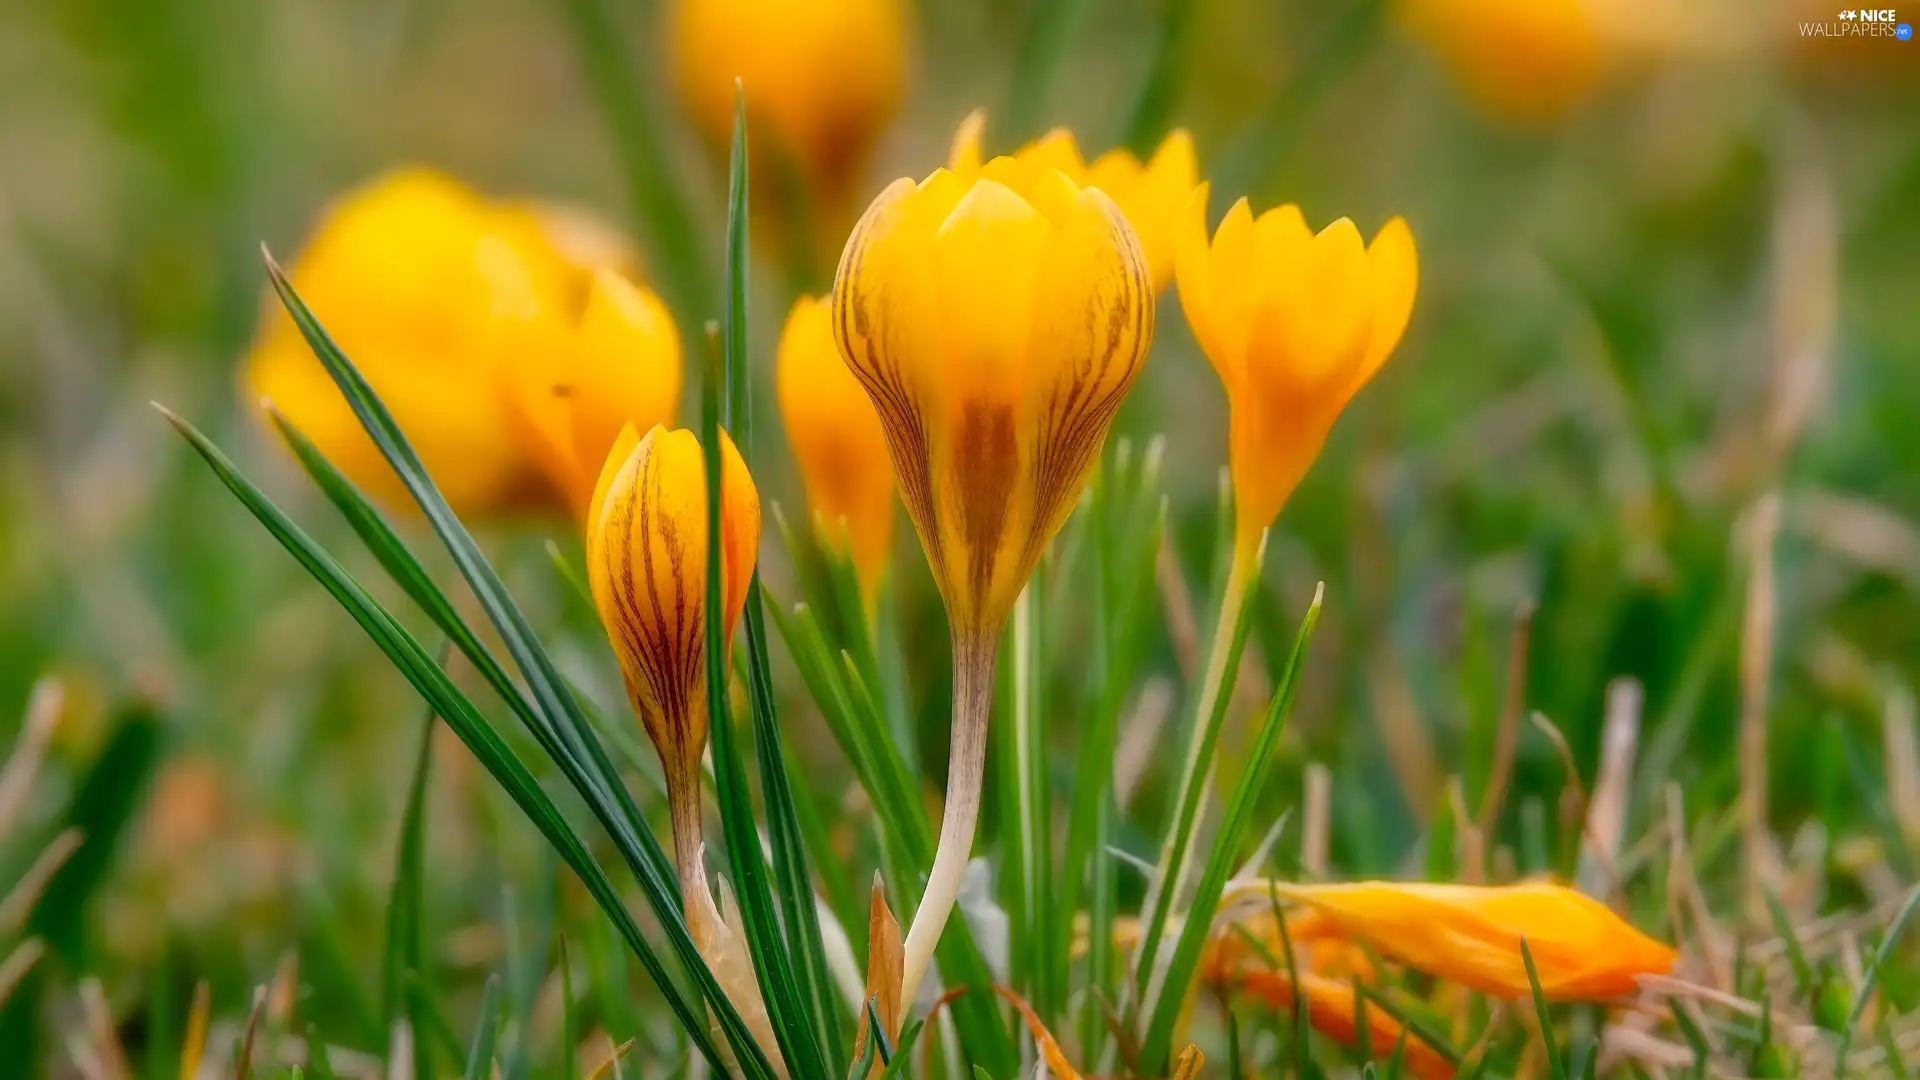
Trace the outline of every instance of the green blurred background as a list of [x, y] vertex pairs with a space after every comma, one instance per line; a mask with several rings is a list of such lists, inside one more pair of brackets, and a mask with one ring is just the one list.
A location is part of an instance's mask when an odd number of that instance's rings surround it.
[[[1735, 747], [1755, 510], [1778, 494], [1777, 574], [1767, 671], [1772, 823], [1789, 847], [1811, 834], [1872, 838], [1867, 860], [1911, 880], [1900, 779], [1882, 767], [1887, 719], [1915, 679], [1920, 608], [1920, 43], [1800, 40], [1792, 5], [1707, 9], [1686, 41], [1636, 41], [1617, 69], [1561, 116], [1515, 124], [1470, 99], [1404, 18], [1373, 1], [1091, 0], [1072, 6], [1056, 64], [1022, 2], [925, 3], [917, 9], [911, 83], [861, 191], [938, 166], [960, 118], [982, 104], [1030, 129], [1070, 124], [1090, 154], [1167, 120], [1192, 129], [1215, 201], [1299, 202], [1315, 226], [1347, 214], [1369, 235], [1391, 214], [1406, 215], [1420, 244], [1422, 285], [1408, 340], [1345, 417], [1271, 545], [1258, 647], [1276, 654], [1319, 579], [1329, 598], [1270, 810], [1292, 805], [1307, 761], [1334, 773], [1334, 866], [1347, 875], [1406, 871], [1454, 773], [1471, 795], [1484, 786], [1515, 609], [1536, 601], [1526, 702], [1552, 719], [1591, 779], [1610, 679], [1639, 680], [1644, 717], [1630, 836], [1643, 830], [1669, 777], [1711, 823], [1739, 796]], [[633, 210], [605, 110], [581, 75], [578, 4], [512, 0], [25, 0], [0, 7], [0, 746], [13, 743], [34, 681], [55, 675], [67, 694], [46, 767], [0, 856], [2, 887], [70, 820], [96, 838], [33, 917], [54, 954], [37, 969], [44, 1017], [70, 1015], [76, 977], [97, 974], [122, 1016], [209, 979], [226, 1015], [297, 946], [319, 1015], [346, 1033], [370, 1010], [396, 835], [421, 707], [373, 647], [243, 512], [147, 406], [158, 399], [206, 428], [323, 538], [347, 533], [240, 406], [234, 375], [261, 308], [260, 243], [291, 254], [328, 197], [394, 164], [431, 163], [491, 192], [567, 200], [625, 221]], [[441, 985], [469, 990], [521, 948], [511, 929], [557, 902], [556, 877], [532, 833], [450, 740], [429, 793], [429, 911]], [[1224, 396], [1167, 294], [1154, 355], [1117, 431], [1166, 437], [1179, 564], [1204, 597], [1224, 436]], [[723, 178], [678, 114], [654, 3], [610, 7], [647, 112], [663, 129], [718, 266]], [[564, 527], [531, 521], [485, 533], [519, 594], [610, 708], [619, 705], [611, 666], [541, 547]], [[927, 747], [945, 739], [945, 631], [936, 597], [902, 529], [903, 635]], [[1501, 837], [1527, 856], [1528, 805], [1552, 807], [1563, 781], [1553, 745], [1527, 731]], [[756, 361], [765, 371], [789, 279], [769, 266], [756, 282]], [[1159, 634], [1143, 683], [1179, 687], [1176, 635]], [[829, 741], [803, 745], [824, 793], [847, 775]], [[1133, 824], [1157, 822], [1169, 777], [1150, 769]], [[769, 536], [765, 559], [774, 595], [790, 597], [784, 554]], [[1036, 63], [1042, 91], [1009, 104], [1015, 69]], [[762, 493], [799, 506], [796, 477], [774, 469]], [[45, 1026], [15, 1015], [2, 1038]], [[790, 684], [796, 728], [814, 722]]]

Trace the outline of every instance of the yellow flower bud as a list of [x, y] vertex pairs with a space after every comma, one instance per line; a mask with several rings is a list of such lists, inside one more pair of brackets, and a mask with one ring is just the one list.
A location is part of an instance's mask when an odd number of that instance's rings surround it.
[[920, 183], [899, 179], [876, 198], [847, 242], [835, 283], [833, 323], [841, 351], [878, 412], [901, 493], [947, 608], [954, 646], [954, 700], [947, 800], [935, 863], [906, 944], [902, 1000], [912, 1000], [954, 902], [976, 824], [991, 698], [994, 643], [1020, 591], [1085, 487], [1114, 414], [1140, 371], [1153, 332], [1154, 296], [1146, 260], [1132, 230], [1111, 198], [1052, 169], [1033, 174], [1011, 159], [996, 159], [971, 180], [940, 169]]
[[832, 299], [803, 296], [795, 303], [780, 340], [775, 373], [779, 407], [820, 535], [829, 543], [845, 546], [856, 568], [870, 616], [888, 562], [894, 523], [894, 482], [885, 435], [873, 405], [843, 359], [832, 330]]
[[[539, 310], [564, 307], [581, 289], [587, 265], [573, 261], [580, 248], [558, 244], [546, 210], [532, 203], [498, 207], [451, 178], [421, 168], [389, 173], [343, 196], [325, 212], [304, 247], [288, 266], [292, 284], [393, 415], [448, 501], [462, 514], [490, 514], [517, 505], [539, 489], [535, 470], [517, 440], [503, 436], [513, 428], [513, 410], [503, 389], [503, 374], [517, 358], [509, 354], [510, 326]], [[352, 480], [385, 502], [407, 505], [404, 489], [276, 298], [269, 293], [255, 342], [242, 366], [241, 388], [252, 401], [269, 400]]]
[[1606, 52], [1589, 0], [1406, 0], [1403, 13], [1409, 29], [1437, 52], [1467, 96], [1498, 119], [1527, 125], [1553, 121], [1586, 99], [1601, 81], [1606, 65]]
[[524, 354], [515, 358], [509, 383], [524, 442], [552, 485], [582, 519], [586, 515], [589, 498], [610, 448], [625, 425], [648, 429], [673, 421], [681, 390], [683, 358], [676, 328], [660, 299], [610, 270], [595, 271], [577, 320], [554, 311], [532, 321]]
[[[591, 592], [617, 656], [633, 703], [662, 760], [672, 806], [691, 799], [693, 840], [697, 849], [697, 794], [701, 759], [708, 732], [705, 669], [708, 521], [704, 453], [693, 432], [654, 427], [641, 439], [629, 425], [614, 442], [592, 499], [587, 536], [587, 557]], [[722, 433], [722, 505], [721, 509], [722, 631], [729, 643], [743, 609], [759, 542], [760, 512], [756, 487], [732, 441]], [[697, 852], [679, 851], [683, 868]], [[676, 838], [682, 838], [676, 810]]]
[[[1122, 147], [1110, 150], [1087, 164], [1072, 133], [1062, 126], [1017, 150], [1012, 158], [1019, 164], [1018, 177], [1009, 183], [1017, 190], [1047, 170], [1057, 170], [1082, 187], [1097, 187], [1115, 201], [1134, 230], [1147, 259], [1156, 295], [1173, 277], [1175, 241], [1189, 199], [1198, 181], [1196, 155], [1190, 134], [1182, 128], [1171, 132], [1146, 164]], [[977, 110], [962, 121], [950, 152], [949, 169], [966, 180], [978, 175], [982, 167], [981, 143], [986, 120], [985, 111]]]
[[1230, 462], [1235, 491], [1238, 547], [1250, 551], [1313, 463], [1339, 413], [1393, 353], [1409, 321], [1417, 285], [1417, 257], [1411, 232], [1401, 218], [1393, 218], [1368, 246], [1350, 220], [1341, 218], [1315, 235], [1296, 206], [1284, 206], [1254, 217], [1245, 199], [1235, 202], [1209, 244], [1205, 225], [1206, 185], [1191, 200], [1178, 248], [1178, 292], [1190, 327], [1226, 388], [1231, 410]]
[[670, 34], [682, 94], [702, 134], [715, 147], [727, 147], [733, 125], [736, 77], [742, 82], [757, 159], [771, 163], [777, 156], [790, 160], [816, 198], [831, 205], [844, 203], [898, 102], [906, 74], [907, 21], [901, 0], [675, 0], [670, 10]]

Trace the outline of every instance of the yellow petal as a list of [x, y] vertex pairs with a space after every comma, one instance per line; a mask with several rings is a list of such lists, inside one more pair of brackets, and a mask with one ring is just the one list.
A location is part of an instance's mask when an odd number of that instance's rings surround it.
[[871, 617], [888, 560], [894, 520], [894, 482], [884, 430], [865, 391], [847, 367], [833, 336], [830, 300], [803, 296], [796, 302], [782, 334], [776, 358], [776, 393], [785, 427], [818, 528], [829, 543], [847, 543]]
[[1274, 884], [1280, 897], [1309, 905], [1335, 922], [1346, 934], [1409, 966], [1487, 994], [1516, 999], [1531, 993], [1519, 944], [1526, 940], [1547, 998], [1557, 1001], [1598, 1001], [1634, 993], [1639, 975], [1668, 973], [1677, 957], [1672, 949], [1646, 936], [1597, 901], [1574, 890], [1545, 881], [1501, 886], [1369, 882], [1346, 885]]
[[[589, 573], [593, 595], [638, 711], [674, 787], [696, 785], [707, 732], [704, 672], [708, 527], [704, 454], [692, 432], [655, 427], [633, 447], [609, 480], [603, 480], [596, 518], [589, 530]], [[746, 469], [723, 432], [722, 535], [723, 632], [729, 640], [744, 600], [758, 539], [759, 503]]]
[[979, 173], [983, 163], [982, 143], [987, 117], [986, 109], [975, 109], [967, 115], [957, 129], [951, 145], [947, 166], [953, 173], [970, 179]]
[[[1454, 1065], [1421, 1037], [1405, 1029], [1381, 1007], [1367, 1009], [1368, 1032], [1365, 1037], [1370, 1058], [1392, 1059], [1398, 1051], [1405, 1069], [1421, 1080], [1450, 1080], [1457, 1073]], [[1361, 1042], [1354, 986], [1301, 972], [1298, 987], [1307, 1004], [1309, 1026], [1346, 1047], [1357, 1048]], [[1297, 990], [1285, 971], [1259, 970], [1247, 972], [1241, 979], [1242, 989], [1281, 1010], [1293, 1009]]]
[[1374, 321], [1366, 359], [1355, 391], [1375, 374], [1397, 346], [1410, 320], [1418, 282], [1418, 258], [1412, 234], [1404, 219], [1395, 216], [1382, 228], [1368, 248], [1368, 271], [1374, 299]]
[[1230, 397], [1235, 394], [1240, 377], [1241, 359], [1229, 346], [1220, 329], [1214, 308], [1215, 298], [1211, 253], [1206, 220], [1206, 210], [1211, 187], [1203, 182], [1190, 196], [1180, 223], [1175, 245], [1177, 289], [1183, 314], [1202, 352], [1214, 367]]

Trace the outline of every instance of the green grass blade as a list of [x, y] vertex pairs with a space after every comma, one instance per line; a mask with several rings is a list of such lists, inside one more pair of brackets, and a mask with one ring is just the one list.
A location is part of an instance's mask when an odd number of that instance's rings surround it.
[[1909, 923], [1920, 908], [1920, 885], [1916, 885], [1910, 892], [1885, 933], [1856, 993], [1850, 1010], [1840, 1030], [1840, 1041], [1835, 1060], [1837, 1075], [1846, 1075], [1846, 1056], [1850, 1051], [1855, 1032], [1886, 966], [1904, 934]]
[[[490, 975], [485, 983], [479, 1014], [479, 1021], [466, 1061], [463, 1080], [487, 1080], [491, 1073], [498, 1033], [500, 982], [498, 975]], [[571, 1080], [575, 1074], [570, 1069], [565, 1075]]]
[[650, 263], [658, 269], [649, 278], [666, 299], [680, 327], [696, 327], [713, 312], [711, 281], [692, 203], [680, 186], [678, 163], [640, 85], [627, 43], [636, 39], [621, 27], [614, 7], [605, 0], [567, 0], [563, 6], [588, 87], [607, 121], [627, 184], [630, 200], [649, 246]]
[[1072, 38], [1073, 31], [1085, 4], [1085, 0], [1039, 0], [1030, 5], [1028, 23], [1016, 53], [1004, 130], [1007, 139], [1017, 142], [1025, 140], [1038, 133], [1047, 97]]
[[573, 1009], [573, 993], [570, 955], [566, 936], [563, 931], [557, 938], [557, 958], [561, 992], [561, 1013], [559, 1037], [562, 1068], [562, 1075], [569, 1080], [578, 1076], [574, 1038]]
[[1163, 0], [1163, 8], [1148, 73], [1126, 123], [1122, 143], [1144, 160], [1152, 154], [1157, 144], [1168, 132], [1190, 51], [1187, 44], [1197, 5], [1190, 0]]
[[1223, 819], [1192, 904], [1176, 940], [1172, 959], [1158, 987], [1158, 996], [1152, 1003], [1140, 1061], [1149, 1069], [1158, 1069], [1167, 1059], [1174, 1025], [1194, 974], [1225, 884], [1233, 871], [1240, 844], [1253, 815], [1254, 804], [1274, 766], [1278, 744], [1298, 684], [1301, 667], [1321, 610], [1321, 596], [1318, 592], [1300, 624], [1291, 656], [1248, 755], [1248, 764]]
[[[409, 991], [410, 981], [424, 976], [423, 947], [425, 793], [431, 760], [434, 715], [429, 710], [423, 723], [406, 799], [388, 908], [383, 1016], [389, 1031], [400, 1017], [407, 1015], [417, 1036], [413, 1041], [414, 1076], [432, 1076], [431, 1051], [418, 1011], [410, 1007], [417, 995]], [[439, 662], [444, 668], [446, 653], [443, 648]]]
[[1807, 957], [1789, 916], [1776, 892], [1763, 884], [1762, 889], [1772, 923], [1777, 934], [1781, 936], [1794, 978], [1795, 1000], [1805, 1000], [1815, 984], [1815, 972]]
[[1269, 881], [1268, 896], [1271, 911], [1281, 939], [1285, 969], [1287, 973], [1291, 994], [1290, 1019], [1292, 1023], [1290, 1042], [1293, 1050], [1296, 1077], [1300, 1080], [1309, 1080], [1313, 1075], [1311, 1056], [1311, 1030], [1305, 995], [1299, 991], [1300, 984], [1297, 955], [1291, 939], [1290, 932], [1274, 886]]
[[306, 1028], [307, 1069], [315, 1080], [337, 1080], [324, 1039], [319, 1036], [316, 1028], [310, 1025]]
[[694, 978], [727, 1039], [749, 1077], [771, 1075], [765, 1057], [694, 946], [681, 914], [677, 881], [660, 873], [665, 858], [581, 707], [499, 577], [438, 490], [385, 406], [311, 313], [278, 266], [268, 259], [269, 278], [284, 306], [370, 436], [417, 503], [480, 602], [526, 682], [531, 701], [559, 747], [542, 744], [609, 834], [639, 883], [676, 956]]
[[[726, 314], [722, 333], [723, 367], [716, 371], [711, 355], [702, 389], [701, 440], [705, 456], [707, 504], [705, 655], [706, 691], [715, 780], [730, 867], [756, 976], [779, 1049], [790, 1071], [801, 1076], [825, 1076], [826, 1066], [819, 1039], [819, 1025], [794, 969], [795, 958], [775, 910], [768, 869], [762, 854], [747, 773], [735, 743], [737, 736], [730, 705], [727, 627], [718, 615], [723, 609], [723, 460], [721, 437], [723, 425], [751, 424], [747, 392], [747, 159], [744, 97], [737, 83], [729, 190]], [[771, 686], [749, 686], [757, 730], [771, 724]], [[790, 903], [812, 905], [811, 884], [803, 881]], [[763, 788], [772, 778], [784, 779], [784, 767], [776, 752], [771, 776], [762, 775]], [[789, 798], [785, 825], [796, 831]]]
[[1568, 1080], [1568, 1073], [1554, 1035], [1552, 1018], [1529, 945], [1523, 936], [1520, 947], [1529, 982], [1540, 1034], [1549, 1067], [1549, 1073], [1556, 1080]]
[[917, 1041], [927, 1025], [924, 1021], [914, 1021], [906, 1026], [898, 1045], [893, 1051], [886, 1067], [882, 1072], [880, 1080], [903, 1080], [910, 1064], [912, 1052]]
[[[625, 906], [625, 902], [573, 828], [517, 756], [415, 638], [347, 572], [255, 486], [195, 427], [169, 412], [164, 415], [239, 500], [369, 636], [440, 718], [450, 726], [585, 886], [641, 962], [698, 1051], [718, 1071], [725, 1073], [724, 1060], [707, 1035], [705, 1021], [680, 993]], [[711, 986], [708, 992], [726, 1005], [715, 1013], [739, 1020], [695, 950], [693, 972]], [[666, 929], [670, 939], [684, 939], [688, 950], [692, 946], [676, 908], [669, 908]], [[748, 1051], [758, 1052], [741, 1024], [740, 1041]], [[761, 1069], [748, 1075], [768, 1076], [761, 1058]]]

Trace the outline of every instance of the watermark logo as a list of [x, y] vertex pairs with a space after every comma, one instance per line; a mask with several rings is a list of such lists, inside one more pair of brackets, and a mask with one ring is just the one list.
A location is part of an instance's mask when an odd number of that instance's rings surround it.
[[1830, 22], [1801, 22], [1798, 27], [1802, 38], [1828, 38], [1883, 37], [1903, 41], [1911, 40], [1914, 32], [1909, 24], [1898, 21], [1897, 11], [1893, 9], [1845, 9], [1838, 12], [1836, 19]]

